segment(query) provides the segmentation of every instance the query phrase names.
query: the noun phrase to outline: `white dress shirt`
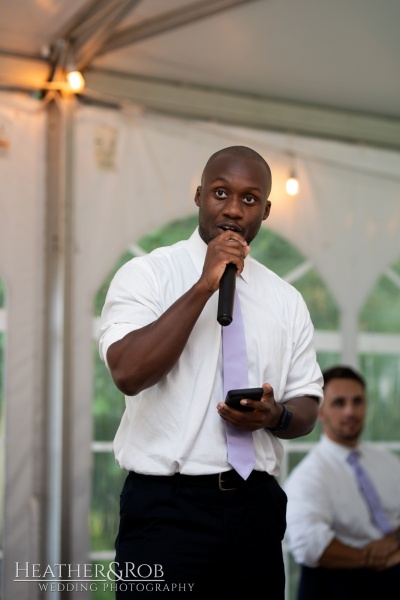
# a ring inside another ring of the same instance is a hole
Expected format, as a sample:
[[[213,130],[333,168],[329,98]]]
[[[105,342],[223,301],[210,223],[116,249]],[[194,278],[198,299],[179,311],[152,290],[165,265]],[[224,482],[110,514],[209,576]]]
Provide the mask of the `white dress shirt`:
[[[380,539],[383,535],[372,521],[368,506],[359,489],[354,472],[347,459],[352,449],[338,444],[323,435],[321,440],[295,468],[286,481],[284,487],[288,497],[286,534],[290,549],[297,563],[313,567],[318,566],[319,559],[326,548],[335,537],[344,544],[354,547],[362,547],[373,540]],[[400,460],[396,455],[365,442],[359,445],[360,462],[369,475],[382,502],[385,513],[395,529],[400,526]]]
[[[146,474],[170,475],[176,472],[191,475],[210,474],[228,470],[225,425],[215,407],[223,399],[221,328],[217,321],[218,292],[206,304],[175,367],[157,384],[132,397],[126,397],[124,413],[114,441],[114,450],[117,462],[122,468]],[[244,271],[236,282],[242,308],[248,352],[249,387],[258,387],[267,381],[274,388],[275,398],[281,401],[306,394],[322,397],[322,379],[313,344],[313,327],[303,298],[295,288],[249,256],[245,261]],[[166,248],[160,248],[145,256],[132,259],[119,270],[109,288],[101,319],[100,355],[105,362],[108,347],[128,333],[156,320],[180,297],[198,281],[202,271],[207,248],[196,230],[189,239]],[[277,475],[284,448],[279,440],[265,429],[253,433],[256,456],[256,469]]]

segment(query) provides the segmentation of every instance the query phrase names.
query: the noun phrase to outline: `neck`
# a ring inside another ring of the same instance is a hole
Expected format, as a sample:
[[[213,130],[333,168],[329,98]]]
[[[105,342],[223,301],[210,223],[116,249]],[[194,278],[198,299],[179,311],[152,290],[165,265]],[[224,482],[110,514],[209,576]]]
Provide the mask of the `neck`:
[[[338,438],[334,436],[329,432],[324,430],[324,434],[331,440],[336,443],[346,447],[352,449],[356,448],[359,445],[360,441],[360,437],[349,439]]]

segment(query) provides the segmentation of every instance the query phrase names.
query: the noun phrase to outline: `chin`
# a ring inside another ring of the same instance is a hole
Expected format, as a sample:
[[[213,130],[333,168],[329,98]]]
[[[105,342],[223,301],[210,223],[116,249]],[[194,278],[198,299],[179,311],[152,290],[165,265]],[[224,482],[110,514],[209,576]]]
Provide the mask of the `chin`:
[[[356,442],[359,438],[361,434],[361,431],[357,431],[359,432],[349,433],[345,433],[340,436],[343,441],[348,442]]]

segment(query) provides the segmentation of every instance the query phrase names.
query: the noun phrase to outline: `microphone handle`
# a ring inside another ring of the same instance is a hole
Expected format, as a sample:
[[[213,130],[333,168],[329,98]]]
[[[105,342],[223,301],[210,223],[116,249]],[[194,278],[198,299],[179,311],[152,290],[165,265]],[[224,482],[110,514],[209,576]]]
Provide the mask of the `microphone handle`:
[[[235,292],[236,282],[236,265],[233,263],[228,263],[221,278],[219,286],[219,295],[217,319],[220,325],[225,326],[229,325],[232,321],[233,309]]]

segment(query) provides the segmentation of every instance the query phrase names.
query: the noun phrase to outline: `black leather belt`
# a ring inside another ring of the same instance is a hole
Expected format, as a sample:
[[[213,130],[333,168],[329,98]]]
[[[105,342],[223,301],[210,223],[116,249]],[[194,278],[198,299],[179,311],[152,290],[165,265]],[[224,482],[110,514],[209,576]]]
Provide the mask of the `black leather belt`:
[[[203,475],[198,475],[194,476],[177,473],[171,476],[151,475],[146,475],[135,473],[133,475],[142,479],[162,481],[162,482],[191,487],[215,488],[221,491],[234,491],[248,486],[252,486],[272,477],[269,473],[258,471],[253,471],[245,481],[234,469],[228,471],[215,474]]]

